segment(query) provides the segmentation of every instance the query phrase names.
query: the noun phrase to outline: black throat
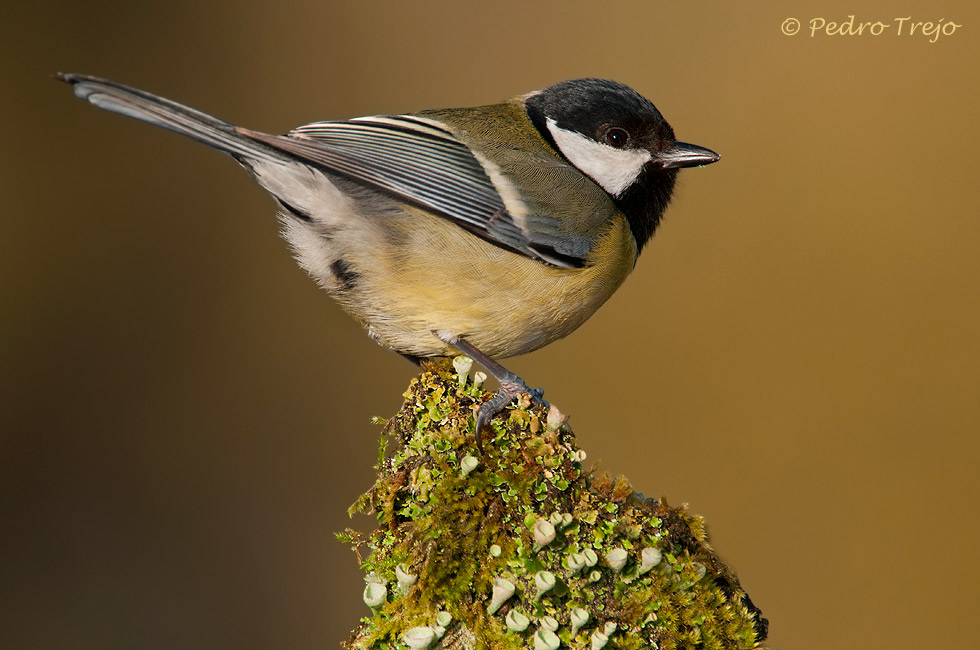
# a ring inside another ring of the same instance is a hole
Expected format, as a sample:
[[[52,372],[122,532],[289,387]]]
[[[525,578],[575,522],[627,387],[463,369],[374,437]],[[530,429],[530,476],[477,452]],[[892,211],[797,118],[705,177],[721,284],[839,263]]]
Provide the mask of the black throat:
[[[627,220],[636,243],[638,254],[653,235],[660,222],[670,200],[677,176],[677,169],[662,169],[656,162],[650,162],[636,181],[619,196],[611,198],[619,210],[623,213]]]

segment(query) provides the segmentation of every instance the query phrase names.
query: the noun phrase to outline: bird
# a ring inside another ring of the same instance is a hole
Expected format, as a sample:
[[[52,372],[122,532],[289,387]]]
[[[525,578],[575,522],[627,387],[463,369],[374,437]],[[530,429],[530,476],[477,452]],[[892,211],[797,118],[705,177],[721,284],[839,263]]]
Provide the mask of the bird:
[[[523,392],[544,405],[543,395],[496,360],[533,351],[569,334],[587,320],[624,281],[662,220],[681,168],[709,165],[721,159],[713,150],[679,141],[655,105],[626,84],[598,78],[571,79],[497,104],[317,122],[300,126],[281,136],[236,126],[160,96],[94,76],[60,73],[56,76],[73,86],[75,95],[99,107],[189,136],[234,158],[276,201],[282,233],[299,265],[382,345],[415,362],[464,353],[482,365],[499,383],[498,392],[479,407],[474,428],[477,449],[491,420]]]

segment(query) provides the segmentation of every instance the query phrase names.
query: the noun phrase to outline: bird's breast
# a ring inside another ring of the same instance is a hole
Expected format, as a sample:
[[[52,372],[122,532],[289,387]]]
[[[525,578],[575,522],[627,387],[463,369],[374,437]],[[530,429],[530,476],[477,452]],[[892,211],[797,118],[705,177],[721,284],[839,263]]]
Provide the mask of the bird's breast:
[[[430,333],[438,330],[464,337],[491,357],[507,357],[529,352],[567,335],[582,324],[617,289],[634,266],[636,250],[625,218],[614,220],[596,242],[588,264],[576,269],[557,268],[493,245],[442,218],[420,210],[406,208],[406,219],[378,220],[379,235],[372,250],[350,250],[343,256],[346,275],[355,281],[345,283],[340,276],[331,291],[345,309],[368,326],[377,341],[400,352],[422,357],[452,355],[454,351]]]

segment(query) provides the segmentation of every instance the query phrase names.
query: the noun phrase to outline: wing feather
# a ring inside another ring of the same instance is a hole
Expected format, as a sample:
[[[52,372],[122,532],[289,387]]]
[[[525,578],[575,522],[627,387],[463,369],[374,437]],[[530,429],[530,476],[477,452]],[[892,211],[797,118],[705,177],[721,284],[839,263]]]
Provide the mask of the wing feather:
[[[395,195],[401,199],[429,210],[452,221],[492,243],[554,266],[572,268],[584,266],[588,243],[562,241],[558,219],[549,215],[534,215],[520,219],[521,224],[509,213],[500,192],[481,162],[464,143],[434,121],[408,116],[364,117],[342,122],[319,122],[298,127],[285,136],[273,136],[238,128],[243,134],[350,179]]]

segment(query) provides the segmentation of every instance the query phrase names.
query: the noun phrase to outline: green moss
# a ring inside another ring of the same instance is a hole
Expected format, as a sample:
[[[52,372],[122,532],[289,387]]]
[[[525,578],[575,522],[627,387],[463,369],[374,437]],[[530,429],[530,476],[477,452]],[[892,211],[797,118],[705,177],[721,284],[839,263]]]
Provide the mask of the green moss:
[[[411,383],[403,408],[384,428],[377,483],[351,509],[376,515],[380,526],[368,537],[346,530],[342,540],[369,551],[361,564],[368,576],[389,586],[387,600],[363,621],[348,644],[350,648],[405,648],[401,635],[414,626],[436,627],[440,611],[453,616],[447,634],[466,628],[475,635],[475,647],[503,650],[531,647],[542,618],[549,615],[560,623],[556,632],[564,646],[589,647],[592,634],[616,626],[606,648],[754,648],[765,638],[766,623],[730,572],[710,549],[701,517],[635,493],[625,479],[594,475],[582,469],[582,455],[568,426],[548,427],[562,419],[523,400],[493,421],[480,454],[474,447],[473,412],[483,401],[482,389],[462,382],[449,363],[431,367]],[[508,580],[517,591],[492,615],[487,612],[495,577]],[[555,527],[554,539],[544,547],[535,543],[534,526],[542,518]],[[523,632],[508,631],[505,617],[514,609],[531,618],[531,625]],[[640,554],[648,546],[662,552],[661,562],[645,572],[640,571]],[[589,611],[589,621],[571,638],[570,612],[577,607]],[[394,570],[398,564],[419,579],[404,593],[398,588]],[[606,557],[613,548],[626,550],[627,564],[618,572],[607,566]],[[555,586],[538,597],[534,577],[548,571],[555,577]],[[479,464],[466,475],[460,468],[465,456],[474,456]],[[385,457],[389,437],[399,444],[391,457]],[[570,570],[568,557],[575,554],[572,565],[585,563],[579,571]]]

